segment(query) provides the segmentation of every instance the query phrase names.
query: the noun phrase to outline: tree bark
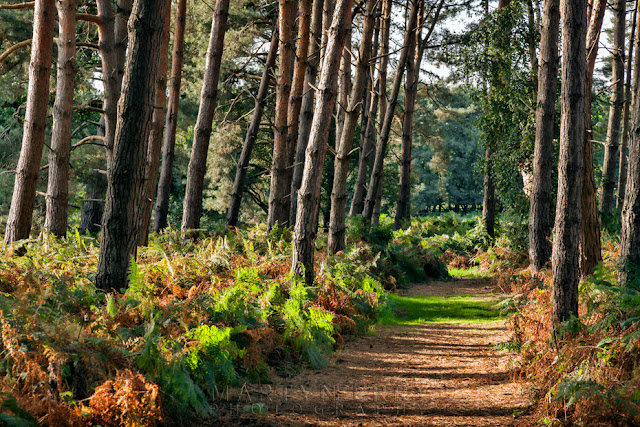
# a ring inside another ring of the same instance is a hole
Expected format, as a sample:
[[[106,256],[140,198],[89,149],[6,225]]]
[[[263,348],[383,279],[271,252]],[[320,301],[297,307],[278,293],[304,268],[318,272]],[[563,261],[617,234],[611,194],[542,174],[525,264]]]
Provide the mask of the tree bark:
[[[619,174],[618,179],[616,207],[621,210],[623,209],[626,187],[627,167],[628,165],[627,156],[629,136],[630,114],[630,109],[633,104],[632,93],[635,93],[635,88],[637,85],[637,75],[631,72],[633,63],[636,69],[640,68],[640,57],[636,51],[635,64],[633,60],[634,45],[640,45],[640,39],[635,35],[639,24],[638,21],[639,17],[638,10],[640,6],[640,2],[636,1],[631,27],[631,34],[629,46],[629,53],[627,59],[627,70],[625,88],[625,103],[623,117],[623,124],[622,141],[620,149]],[[634,77],[633,81],[634,83],[632,86],[632,74]]]
[[[121,101],[118,107],[118,121],[113,152],[113,163],[108,175],[108,186],[100,247],[100,254],[96,279],[96,286],[100,289],[108,291],[118,291],[127,285],[127,272],[131,257],[135,257],[138,238],[137,216],[139,215],[144,194],[144,168],[139,166],[145,161],[147,142],[151,131],[153,111],[156,99],[155,90],[155,82],[152,77],[157,75],[164,27],[165,8],[170,6],[170,1],[144,0],[136,0],[131,13],[130,24],[131,31]]]
[[[346,111],[349,107],[349,95],[351,90],[352,80],[351,70],[352,64],[350,51],[352,47],[352,27],[353,23],[349,23],[350,27],[345,42],[345,47],[343,51],[343,57],[341,61],[340,73],[338,85],[338,92],[336,112],[336,148],[338,148],[339,141],[340,142],[345,120]]]
[[[379,78],[375,80],[375,65],[378,61],[375,59],[378,55],[379,51],[381,26],[381,8],[382,4],[380,3],[377,10],[376,23],[372,53],[372,59],[370,62],[368,77],[369,81],[369,86],[367,96],[367,111],[366,120],[363,115],[363,121],[359,151],[358,167],[356,181],[354,187],[354,192],[351,203],[349,215],[351,217],[361,215],[364,208],[364,200],[366,193],[366,186],[367,170],[371,151],[375,148],[372,142],[374,138],[378,105],[378,86]]]
[[[165,120],[165,128],[160,176],[158,185],[156,203],[154,210],[154,217],[153,230],[158,233],[169,225],[167,220],[172,180],[172,173],[175,156],[175,142],[179,109],[183,61],[187,0],[179,0],[176,6],[176,10],[172,59],[171,80],[167,114]]]
[[[531,190],[529,222],[529,252],[531,269],[535,272],[545,267],[550,259],[551,253],[550,230],[551,187],[553,154],[553,136],[555,121],[555,111],[557,90],[558,52],[558,47],[560,16],[560,0],[545,0],[543,13],[541,33],[540,64],[538,71],[538,82],[536,120],[536,127],[533,164],[533,181]]]
[[[29,79],[23,135],[22,146],[17,166],[13,193],[6,228],[5,243],[9,244],[29,237],[34,203],[45,135],[47,108],[52,57],[55,14],[55,3],[48,0],[37,0],[35,4],[33,28],[32,47],[29,71]]]
[[[332,190],[331,195],[331,208],[329,222],[328,247],[329,254],[333,254],[344,249],[345,245],[345,230],[346,202],[347,194],[346,187],[349,165],[349,160],[354,136],[361,110],[361,104],[364,93],[372,46],[372,39],[374,30],[376,2],[371,0],[367,5],[364,20],[358,61],[356,65],[356,73],[350,95],[346,98],[343,124],[339,139],[337,139]],[[348,67],[351,68],[350,55],[345,49],[347,56],[343,56],[343,64],[348,59]],[[351,40],[348,34],[347,41]]]
[[[47,190],[45,228],[51,233],[59,237],[66,237],[67,225],[67,217],[69,166],[73,112],[73,101],[76,71],[75,55],[76,51],[76,22],[75,17],[76,5],[74,0],[58,0],[56,4],[59,24],[56,93],[56,98],[53,111],[53,125],[51,141],[51,149],[49,153],[48,186]]]
[[[389,60],[389,43],[391,23],[391,17],[393,2],[388,1],[383,4],[382,17],[383,15],[382,32],[382,43],[380,51],[381,60],[380,61],[380,78],[378,103],[379,107],[378,116],[380,120],[377,124],[375,137],[376,141],[371,140],[372,148],[369,155],[369,169],[370,171],[369,182],[373,173],[375,163],[377,146],[376,145],[377,138],[381,135],[387,108],[387,72]],[[381,181],[373,202],[373,212],[370,221],[372,225],[378,225],[382,199],[382,178],[384,171],[379,179]],[[371,134],[372,139],[375,134]]]
[[[234,183],[231,194],[231,200],[226,219],[226,225],[230,227],[237,227],[241,201],[245,186],[245,180],[252,151],[259,131],[261,119],[269,88],[270,74],[275,64],[278,46],[277,28],[274,31],[264,67],[258,92],[256,97],[252,120],[246,134],[241,154],[238,163]]]
[[[298,194],[298,209],[293,240],[293,248],[292,271],[297,275],[304,275],[307,284],[312,284],[314,276],[314,252],[317,220],[324,160],[326,155],[328,134],[333,110],[335,106],[337,91],[337,80],[341,57],[348,29],[346,23],[351,23],[352,0],[338,0],[329,34],[322,70],[318,87],[317,100],[309,141],[301,187]]]
[[[229,11],[229,0],[217,0],[215,8],[207,54],[205,73],[200,98],[199,112],[194,130],[194,138],[187,176],[187,181],[183,206],[183,215],[181,228],[183,232],[200,228],[200,219],[202,211],[202,201],[209,143],[211,137],[213,118],[215,111],[217,98],[219,74],[223,51],[223,46]]]
[[[267,217],[267,226],[269,230],[276,226],[284,227],[288,225],[289,216],[291,183],[287,181],[288,170],[291,166],[289,159],[289,151],[287,147],[288,121],[289,104],[291,97],[292,79],[294,68],[296,31],[295,25],[296,19],[296,3],[292,0],[279,0],[279,10],[278,25],[280,41],[279,43],[280,59],[277,84],[274,128],[274,140],[269,201],[269,209]]]
[[[305,154],[310,132],[313,115],[315,92],[312,86],[315,86],[320,60],[320,47],[322,34],[323,20],[323,9],[325,0],[313,0],[312,8],[309,42],[303,92],[298,125],[298,132],[290,195],[290,202],[289,224],[294,225],[297,212],[297,193],[301,183],[304,166]]]
[[[620,137],[620,128],[624,103],[624,74],[626,11],[626,0],[616,0],[613,6],[615,20],[614,25],[614,43],[612,55],[613,68],[612,72],[613,88],[611,96],[608,126],[600,192],[600,211],[607,215],[611,215],[614,203],[615,177]]]
[[[132,0],[117,0],[117,10],[115,16],[110,0],[96,0],[100,22],[98,26],[99,44],[104,90],[103,113],[100,127],[103,131],[107,169],[110,168],[113,143],[117,118],[117,104],[120,96],[127,45],[128,34],[127,23],[131,10]],[[84,233],[88,231],[95,233],[100,231],[97,225],[102,222],[103,204],[93,201],[84,203],[81,211],[80,232]],[[93,176],[87,184],[87,194],[90,199],[104,199],[107,188],[107,181],[104,176],[99,174]]]
[[[376,155],[365,202],[364,215],[367,222],[371,223],[374,213],[374,208],[377,197],[382,184],[383,168],[384,158],[389,137],[395,108],[406,65],[409,49],[415,49],[415,35],[418,11],[419,7],[417,1],[411,3],[411,8],[405,34],[403,45],[397,67],[392,90],[384,118],[382,129],[377,139],[376,146]]]
[[[149,230],[158,177],[164,132],[167,80],[169,38],[170,34],[171,8],[170,3],[165,11],[164,26],[162,38],[158,71],[155,77],[155,93],[156,97],[153,112],[151,133],[147,145],[147,151],[145,159],[144,191],[138,228],[138,246],[144,246],[148,245]]]
[[[407,62],[407,73],[405,89],[404,111],[403,122],[398,199],[394,224],[395,229],[401,229],[403,223],[410,218],[410,182],[415,105],[416,101],[421,65],[425,47],[433,32],[438,21],[445,0],[441,0],[429,10],[427,17],[421,18],[421,22],[419,28],[423,27],[426,19],[431,13],[435,7],[434,15],[431,19],[431,24],[426,35],[422,39],[422,30],[416,31],[416,48],[413,59],[409,58]],[[425,7],[424,1],[421,1],[421,9]],[[424,11],[421,11],[421,15],[424,15]]]
[[[601,251],[600,232],[597,215],[596,196],[593,163],[593,137],[591,129],[591,90],[600,34],[606,6],[606,0],[592,0],[594,3],[592,7],[586,39],[586,49],[587,61],[586,65],[585,124],[585,132],[583,156],[583,171],[581,213],[582,211],[580,247],[580,266],[583,277],[589,275],[601,259]]]
[[[555,223],[553,253],[553,321],[555,326],[569,319],[571,315],[578,316],[578,287],[580,275],[578,243],[580,237],[582,168],[585,124],[584,117],[586,89],[585,85],[586,55],[585,43],[586,29],[586,0],[561,0],[561,11],[563,41],[562,48],[562,79],[561,100],[562,106],[558,187],[558,192]]]
[[[640,94],[640,86],[637,81],[640,76],[640,55],[636,54],[636,59],[633,72],[634,76],[633,81],[633,116],[629,140],[628,171],[626,179],[626,189],[622,212],[622,223],[618,277],[619,284],[632,287],[640,290],[640,165],[640,111],[637,107]],[[640,34],[638,34],[635,42],[639,44]],[[637,18],[640,20],[640,13]]]

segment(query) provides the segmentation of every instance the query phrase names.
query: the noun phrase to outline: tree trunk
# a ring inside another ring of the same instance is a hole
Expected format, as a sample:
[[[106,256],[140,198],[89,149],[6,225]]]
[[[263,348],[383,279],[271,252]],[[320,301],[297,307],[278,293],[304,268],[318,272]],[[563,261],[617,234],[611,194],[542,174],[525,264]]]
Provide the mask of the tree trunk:
[[[633,116],[629,141],[628,173],[626,179],[626,189],[622,212],[622,223],[618,277],[619,284],[640,289],[640,165],[640,111],[637,107],[640,94],[640,85],[638,85],[638,77],[640,77],[640,51],[637,51],[633,72],[634,76],[633,91]],[[636,43],[640,39],[639,33]]]
[[[367,96],[367,113],[366,120],[363,119],[362,134],[360,142],[358,169],[349,215],[351,217],[361,215],[364,208],[364,200],[366,192],[366,187],[367,169],[369,162],[370,153],[373,149],[374,144],[372,142],[374,139],[378,105],[378,95],[379,91],[378,86],[379,78],[375,80],[375,74],[377,58],[379,51],[379,45],[381,29],[381,9],[382,3],[379,3],[376,19],[376,23],[372,54],[373,59],[370,61],[369,74],[368,72],[369,86]]]
[[[245,181],[248,167],[252,152],[259,130],[263,111],[269,87],[270,75],[275,63],[278,47],[278,42],[277,31],[275,28],[274,31],[264,67],[259,89],[256,97],[252,120],[246,134],[241,154],[238,163],[234,183],[231,194],[231,200],[226,219],[226,225],[230,227],[237,227],[241,201],[245,186]]]
[[[638,44],[640,48],[640,39],[636,37],[636,33],[638,26],[638,9],[640,2],[636,1],[631,27],[631,34],[629,46],[629,52],[627,60],[627,70],[625,88],[625,103],[623,117],[623,123],[622,142],[620,150],[619,173],[618,180],[616,206],[618,209],[622,210],[624,202],[626,186],[627,168],[627,156],[629,136],[630,114],[630,109],[633,104],[632,95],[635,91],[637,84],[637,75],[631,72],[633,63],[636,69],[640,68],[640,56],[636,50],[635,64],[633,58],[634,45]],[[632,84],[632,73],[634,76],[634,87]]]
[[[97,0],[96,3],[101,22],[98,27],[99,43],[104,90],[103,113],[101,120],[105,146],[106,166],[110,168],[113,143],[117,118],[117,105],[120,95],[128,38],[127,22],[131,10],[132,0],[117,0],[117,12],[115,16],[110,0]],[[99,202],[90,201],[84,203],[81,211],[80,230],[81,234],[87,231],[94,233],[100,232],[98,225],[102,222],[103,204]],[[87,194],[89,199],[101,199],[105,197],[107,186],[107,180],[103,175],[99,174],[93,176],[87,184]]]
[[[533,181],[531,190],[529,222],[529,252],[531,269],[535,272],[543,268],[550,260],[551,253],[550,230],[551,187],[553,154],[553,137],[557,88],[559,22],[560,24],[560,0],[545,0],[542,22],[540,56],[540,66],[538,70],[538,81],[535,140],[533,166]]]
[[[306,71],[308,64],[307,58],[309,53],[310,40],[311,10],[312,5],[310,0],[299,0],[298,10],[299,22],[295,61],[287,120],[288,120],[286,141],[287,157],[287,165],[284,184],[288,189],[286,212],[289,216],[289,220],[288,225],[293,226],[295,223],[295,217],[291,218],[291,206],[293,202],[292,198],[296,195],[292,191],[293,187],[292,183],[298,138],[301,115],[302,101],[305,87]]]
[[[164,132],[167,80],[169,38],[170,34],[171,6],[169,5],[165,11],[164,26],[157,75],[155,77],[155,90],[156,98],[153,112],[151,132],[149,138],[145,160],[144,191],[139,219],[139,235],[138,246],[147,246],[153,206],[158,177]]]
[[[38,178],[46,129],[47,101],[49,97],[49,86],[52,58],[55,15],[55,3],[48,0],[37,0],[35,3],[31,57],[29,69],[29,79],[23,135],[22,146],[17,166],[13,193],[6,228],[5,243],[9,244],[29,237]]]
[[[118,110],[118,125],[116,131],[113,153],[113,164],[108,176],[109,184],[107,192],[96,284],[98,288],[107,291],[117,291],[127,286],[127,272],[131,257],[135,257],[138,238],[137,216],[139,215],[144,194],[144,168],[139,166],[145,161],[147,142],[151,133],[153,112],[156,98],[155,91],[155,81],[152,77],[157,75],[164,27],[165,8],[170,6],[170,1],[144,0],[136,0],[132,11],[130,39],[121,100]]]
[[[578,242],[580,237],[582,168],[584,141],[584,118],[586,87],[585,83],[586,57],[585,41],[586,31],[586,0],[561,0],[561,10],[563,42],[562,46],[563,52],[561,101],[562,105],[558,186],[558,192],[554,233],[553,258],[553,320],[554,326],[569,319],[571,315],[578,316],[578,287],[580,275]]]
[[[614,41],[612,56],[613,67],[612,72],[613,88],[611,96],[606,146],[602,172],[602,178],[600,192],[600,211],[607,215],[611,215],[614,203],[615,177],[620,137],[620,127],[624,102],[624,72],[626,12],[626,0],[616,0],[613,7],[615,20],[613,37]]]
[[[289,196],[292,184],[287,179],[290,166],[287,144],[289,103],[291,98],[292,77],[294,69],[296,30],[295,26],[296,18],[296,3],[292,0],[279,0],[279,11],[278,24],[280,41],[279,43],[280,59],[277,84],[274,128],[274,140],[269,201],[269,209],[267,217],[267,228],[271,229],[276,226],[283,227],[288,226],[290,202]]]
[[[323,14],[323,9],[325,0],[313,0],[312,7],[309,41],[307,59],[307,64],[305,68],[304,88],[302,98],[299,116],[297,141],[290,194],[290,202],[289,224],[294,225],[297,212],[297,193],[301,183],[304,166],[305,154],[310,132],[313,115],[315,92],[312,88],[316,82],[316,78],[320,61],[320,47],[322,34]]]
[[[346,202],[347,194],[346,187],[349,165],[349,158],[361,108],[360,106],[364,93],[372,46],[372,39],[375,21],[375,13],[376,1],[369,1],[365,14],[358,60],[356,67],[356,73],[350,95],[346,99],[343,124],[340,138],[336,140],[336,152],[331,197],[331,206],[329,222],[328,249],[329,253],[333,254],[344,249],[345,245],[345,230]],[[348,58],[343,55],[343,64],[349,58],[348,67],[351,68],[350,55],[345,48]],[[348,35],[347,41],[351,40]]]
[[[404,100],[404,113],[402,123],[401,154],[400,159],[400,172],[398,198],[394,223],[395,230],[401,229],[404,221],[410,217],[410,173],[412,150],[412,137],[414,117],[415,103],[417,92],[418,79],[416,70],[419,66],[416,60],[416,50],[420,48],[417,44],[413,49],[410,49],[406,67],[405,97]]]
[[[350,52],[352,48],[352,27],[353,23],[349,23],[349,30],[345,42],[345,48],[343,51],[343,57],[341,61],[340,73],[338,85],[338,94],[336,112],[336,149],[342,136],[346,113],[346,111],[349,107],[349,93],[350,95],[352,81],[351,70],[352,65]]]
[[[388,1],[383,4],[382,17],[383,15],[382,38],[382,43],[380,51],[381,60],[380,65],[380,78],[378,103],[379,107],[378,116],[380,120],[377,124],[376,133],[376,141],[371,140],[372,148],[369,157],[369,168],[370,172],[369,181],[373,175],[377,149],[376,142],[381,135],[387,108],[387,72],[389,60],[389,44],[391,21],[391,17],[393,2]],[[384,171],[380,178],[380,184],[375,195],[375,199],[372,201],[373,209],[370,221],[372,225],[378,225],[382,199],[382,182]],[[363,208],[363,213],[366,206],[366,196],[365,198],[365,204]]]
[[[48,182],[46,202],[46,209],[45,228],[51,233],[59,237],[66,237],[67,225],[67,218],[69,166],[73,112],[73,101],[76,70],[75,66],[76,40],[76,32],[75,15],[76,5],[74,0],[59,0],[56,2],[59,23],[56,95],[53,112],[53,125],[49,158]]]
[[[580,266],[583,277],[589,275],[601,259],[601,251],[600,232],[597,215],[596,196],[593,165],[593,149],[591,125],[591,92],[595,63],[597,55],[599,39],[606,6],[606,0],[591,0],[595,3],[592,8],[586,39],[586,49],[587,61],[586,65],[585,124],[585,132],[583,156],[583,171],[581,213]]]
[[[213,18],[201,93],[199,110],[194,132],[194,138],[187,176],[187,181],[183,206],[183,215],[181,228],[183,232],[200,228],[200,219],[202,211],[202,201],[209,143],[211,137],[213,118],[215,111],[217,98],[219,74],[223,51],[223,46],[229,10],[229,0],[217,0]]]
[[[293,240],[293,248],[292,271],[297,275],[304,275],[307,284],[312,284],[314,276],[314,254],[317,220],[324,160],[326,155],[328,134],[332,115],[336,100],[338,72],[343,49],[348,29],[347,23],[351,23],[352,0],[338,0],[334,13],[334,17],[329,34],[322,70],[318,87],[316,107],[311,129],[301,187],[298,194],[298,209]]]
[[[405,35],[403,45],[397,67],[392,90],[382,126],[382,130],[378,136],[376,144],[376,156],[370,179],[367,195],[365,202],[364,215],[367,222],[371,223],[374,213],[374,208],[378,194],[382,184],[383,168],[384,158],[389,137],[396,104],[406,65],[409,49],[415,49],[415,34],[417,19],[417,15],[419,7],[417,2],[412,2],[407,25],[405,31]]]
[[[405,90],[404,111],[402,137],[399,188],[395,219],[394,224],[395,229],[401,229],[403,223],[410,218],[410,180],[411,170],[414,114],[421,64],[426,44],[434,30],[439,18],[441,10],[444,4],[444,0],[438,1],[434,15],[431,19],[431,25],[423,40],[420,30],[416,32],[416,49],[414,54],[414,58],[409,58],[407,62],[407,73]],[[425,17],[422,17],[422,22],[419,27],[423,28]],[[421,1],[421,9],[425,7],[424,1]],[[429,10],[428,16],[430,16],[433,8]],[[421,15],[424,15],[424,11],[421,11]]]
[[[187,0],[179,0],[176,6],[176,11],[172,59],[171,81],[168,108],[165,121],[165,129],[163,145],[162,161],[158,186],[156,204],[154,210],[154,217],[153,230],[158,233],[169,225],[167,220],[172,179],[172,172],[175,155],[175,142],[179,109],[183,61]]]

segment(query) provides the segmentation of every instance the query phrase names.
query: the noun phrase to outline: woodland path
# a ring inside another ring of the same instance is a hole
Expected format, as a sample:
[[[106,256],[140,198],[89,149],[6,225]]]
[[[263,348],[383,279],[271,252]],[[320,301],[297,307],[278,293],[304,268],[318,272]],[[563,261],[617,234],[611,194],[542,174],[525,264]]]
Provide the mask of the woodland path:
[[[234,399],[220,403],[222,418],[215,421],[217,425],[278,426],[316,425],[321,426],[511,426],[526,423],[515,416],[525,412],[530,402],[525,385],[510,378],[508,365],[514,354],[497,351],[494,345],[509,340],[503,321],[473,324],[465,323],[442,324],[432,323],[407,326],[376,326],[374,335],[367,335],[350,342],[331,357],[331,366],[321,370],[306,370],[295,376],[270,385],[246,386],[237,391]],[[460,279],[416,285],[397,293],[408,296],[476,295],[480,298],[488,298],[491,291],[488,281],[479,279]]]

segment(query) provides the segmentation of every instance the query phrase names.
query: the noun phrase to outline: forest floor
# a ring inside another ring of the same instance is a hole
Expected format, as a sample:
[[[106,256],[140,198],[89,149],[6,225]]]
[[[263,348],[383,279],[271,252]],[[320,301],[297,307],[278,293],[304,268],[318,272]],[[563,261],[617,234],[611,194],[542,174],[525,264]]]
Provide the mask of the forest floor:
[[[330,367],[320,370],[304,370],[287,378],[276,377],[269,385],[243,385],[239,388],[222,390],[218,397],[215,407],[220,418],[212,420],[215,425],[292,426],[312,425],[329,426],[506,426],[526,424],[524,416],[531,402],[526,383],[513,380],[509,373],[509,364],[514,358],[513,353],[498,350],[496,345],[510,340],[504,322],[493,306],[500,297],[487,279],[456,279],[416,285],[398,292],[391,298],[393,315],[375,326],[373,333],[348,342],[345,347],[332,355]]]

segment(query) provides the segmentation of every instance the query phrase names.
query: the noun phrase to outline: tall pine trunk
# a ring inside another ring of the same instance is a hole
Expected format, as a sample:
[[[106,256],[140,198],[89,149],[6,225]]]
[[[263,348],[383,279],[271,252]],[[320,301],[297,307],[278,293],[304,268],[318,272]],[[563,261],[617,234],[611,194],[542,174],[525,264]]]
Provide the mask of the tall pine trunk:
[[[540,52],[540,65],[538,69],[538,82],[536,120],[536,127],[533,164],[533,181],[531,191],[529,221],[529,247],[530,265],[534,272],[543,268],[550,260],[551,253],[550,230],[551,187],[553,152],[553,138],[557,89],[558,53],[558,47],[560,16],[560,0],[545,0],[542,21]]]
[[[120,95],[128,38],[127,22],[131,11],[132,0],[117,0],[117,14],[114,14],[110,0],[97,0],[96,3],[101,22],[98,27],[99,42],[104,90],[103,113],[100,122],[105,145],[106,169],[110,168],[111,158],[117,118],[117,105]],[[100,226],[104,209],[104,203],[96,200],[104,199],[107,189],[107,180],[101,172],[95,171],[87,184],[87,195],[90,200],[83,204],[81,212],[80,229],[81,233],[89,232],[96,233],[100,231]]]
[[[600,211],[607,215],[611,215],[614,205],[615,175],[618,157],[618,152],[620,137],[620,128],[624,103],[624,67],[626,27],[626,0],[616,0],[613,6],[615,20],[613,37],[614,41],[613,52],[613,67],[612,72],[613,88],[611,96],[608,126],[600,192]]]
[[[15,241],[28,238],[30,233],[33,209],[35,198],[45,136],[47,108],[52,57],[55,14],[55,2],[48,0],[37,0],[35,3],[31,57],[29,69],[29,78],[22,144],[16,171],[14,187],[9,214],[6,227],[5,242],[9,244]]]
[[[631,34],[629,46],[629,53],[627,59],[625,91],[625,103],[623,117],[623,128],[622,141],[620,149],[619,172],[616,198],[616,207],[621,210],[623,209],[626,188],[626,184],[628,160],[627,155],[630,130],[629,128],[630,122],[630,109],[633,104],[632,93],[635,93],[635,88],[637,85],[637,75],[631,71],[633,63],[637,70],[640,66],[640,55],[638,55],[638,49],[636,49],[635,63],[633,55],[635,45],[640,45],[640,40],[636,33],[638,28],[640,16],[637,11],[640,6],[640,2],[636,1],[631,26]],[[633,79],[634,84],[632,84],[632,74],[634,78]]]
[[[394,228],[400,229],[403,223],[410,218],[410,183],[415,106],[422,60],[426,44],[434,30],[439,18],[445,0],[441,0],[429,10],[428,17],[433,11],[433,7],[435,7],[434,15],[431,19],[431,24],[426,35],[422,39],[422,31],[416,31],[416,46],[414,58],[409,58],[407,62],[407,71],[405,91],[404,110],[402,129],[402,135],[398,200],[396,207],[396,214],[394,222]],[[421,17],[420,29],[424,24],[426,17]],[[424,1],[421,1],[421,9],[425,7]],[[421,15],[424,15],[424,11],[421,11]]]
[[[183,206],[183,215],[181,228],[183,232],[199,228],[202,211],[202,203],[208,151],[217,99],[219,74],[223,51],[223,46],[229,11],[229,0],[217,0],[214,12],[203,80],[198,115],[194,129],[194,137],[191,155],[188,167],[185,195]]]
[[[158,233],[169,225],[167,220],[171,188],[173,167],[175,156],[175,142],[179,109],[183,61],[186,16],[187,0],[179,0],[176,6],[174,37],[172,55],[172,65],[168,109],[165,120],[165,131],[163,141],[162,161],[161,165],[154,216],[153,230]]]
[[[589,23],[586,38],[586,52],[587,58],[586,63],[585,126],[585,131],[583,155],[583,170],[581,211],[582,215],[581,224],[580,253],[580,267],[583,276],[589,275],[601,259],[601,253],[600,230],[597,216],[596,195],[593,162],[593,136],[591,128],[591,94],[594,68],[598,50],[599,39],[606,6],[606,0],[591,0],[593,3],[588,23]]]
[[[155,78],[155,90],[156,98],[153,112],[151,132],[149,138],[145,160],[144,191],[141,210],[139,217],[139,232],[138,246],[144,246],[148,245],[149,230],[158,177],[164,132],[167,79],[168,55],[171,14],[171,9],[170,5],[166,8],[164,21],[165,25],[163,32],[157,76]]]
[[[65,236],[67,229],[67,217],[69,177],[69,162],[71,147],[71,139],[73,112],[73,101],[76,71],[75,55],[76,51],[76,33],[75,15],[76,5],[74,0],[60,0],[56,2],[59,26],[58,45],[56,96],[53,112],[53,125],[49,158],[48,182],[46,202],[46,208],[45,229],[59,237]]]
[[[311,86],[315,87],[320,61],[320,47],[322,34],[323,20],[323,11],[325,0],[314,0],[312,6],[309,41],[307,59],[307,63],[305,70],[304,86],[299,116],[297,140],[291,185],[290,200],[289,224],[294,225],[297,212],[297,193],[301,183],[304,166],[305,154],[310,132],[313,115],[315,92]]]
[[[304,275],[307,284],[313,283],[314,275],[314,251],[323,167],[327,149],[327,143],[332,113],[335,106],[338,75],[342,53],[351,17],[352,0],[338,0],[329,34],[316,97],[317,101],[307,150],[302,182],[298,195],[298,209],[293,240],[293,248],[292,271],[298,275]]]
[[[331,199],[331,207],[329,223],[328,250],[330,254],[343,250],[345,246],[345,231],[346,203],[347,193],[346,188],[349,165],[349,158],[361,108],[360,104],[363,98],[368,71],[372,45],[372,39],[375,21],[375,13],[376,1],[370,0],[365,13],[358,61],[356,65],[356,74],[351,92],[345,103],[344,119],[340,136],[336,143],[336,151]],[[348,67],[351,63],[349,58]]]
[[[289,197],[291,186],[287,180],[288,170],[291,166],[289,159],[289,152],[287,148],[288,116],[295,56],[296,23],[296,5],[295,0],[279,0],[279,6],[278,27],[280,40],[279,45],[280,58],[277,84],[274,129],[274,142],[269,200],[269,208],[267,218],[267,228],[271,229],[277,225],[281,227],[287,226],[289,218],[289,210],[290,204]]]
[[[374,209],[378,194],[382,185],[383,167],[384,159],[389,138],[395,109],[399,92],[402,82],[407,60],[409,49],[415,49],[415,35],[418,11],[419,9],[418,1],[416,0],[411,2],[411,8],[405,32],[404,40],[394,79],[392,90],[385,114],[381,132],[379,133],[376,144],[376,154],[365,202],[364,215],[367,222],[371,223],[374,215]]]
[[[242,197],[246,185],[245,182],[248,168],[253,148],[255,144],[259,130],[263,111],[269,89],[270,75],[275,63],[278,47],[277,29],[274,30],[270,46],[264,66],[260,84],[256,98],[251,122],[247,131],[238,163],[231,195],[231,200],[226,219],[226,225],[232,227],[237,226]]]
[[[638,49],[640,34],[637,34],[636,59],[633,72],[633,115],[629,138],[628,170],[626,178],[626,189],[622,212],[622,226],[621,235],[618,280],[621,285],[630,286],[640,290],[640,164],[640,111],[637,107],[640,94],[640,86],[638,82],[640,75],[640,57]],[[638,19],[640,20],[640,13]]]
[[[118,107],[118,118],[113,151],[113,163],[109,171],[108,186],[100,246],[100,253],[96,278],[96,286],[100,289],[108,291],[117,291],[127,286],[127,273],[131,258],[135,258],[138,239],[138,220],[144,195],[144,164],[148,139],[151,132],[153,111],[156,99],[154,78],[158,73],[166,7],[170,7],[170,1],[144,0],[136,0],[132,11],[130,39],[121,100]]]
[[[580,278],[579,253],[578,245],[580,237],[581,207],[581,191],[583,166],[584,132],[585,122],[584,118],[586,87],[585,81],[586,59],[585,39],[586,33],[586,0],[561,0],[561,11],[563,41],[562,48],[562,85],[561,92],[562,114],[560,136],[560,146],[558,188],[552,261],[553,267],[553,323],[557,325],[569,319],[571,315],[578,316],[578,286]]]
[[[378,105],[378,84],[379,78],[375,79],[376,75],[375,71],[379,49],[381,28],[381,16],[382,4],[379,3],[376,13],[376,24],[372,50],[372,59],[370,63],[368,75],[368,89],[366,105],[367,109],[367,114],[363,117],[360,142],[357,174],[349,214],[350,217],[361,215],[364,208],[364,199],[366,194],[367,172],[370,154],[373,149],[373,144]]]

